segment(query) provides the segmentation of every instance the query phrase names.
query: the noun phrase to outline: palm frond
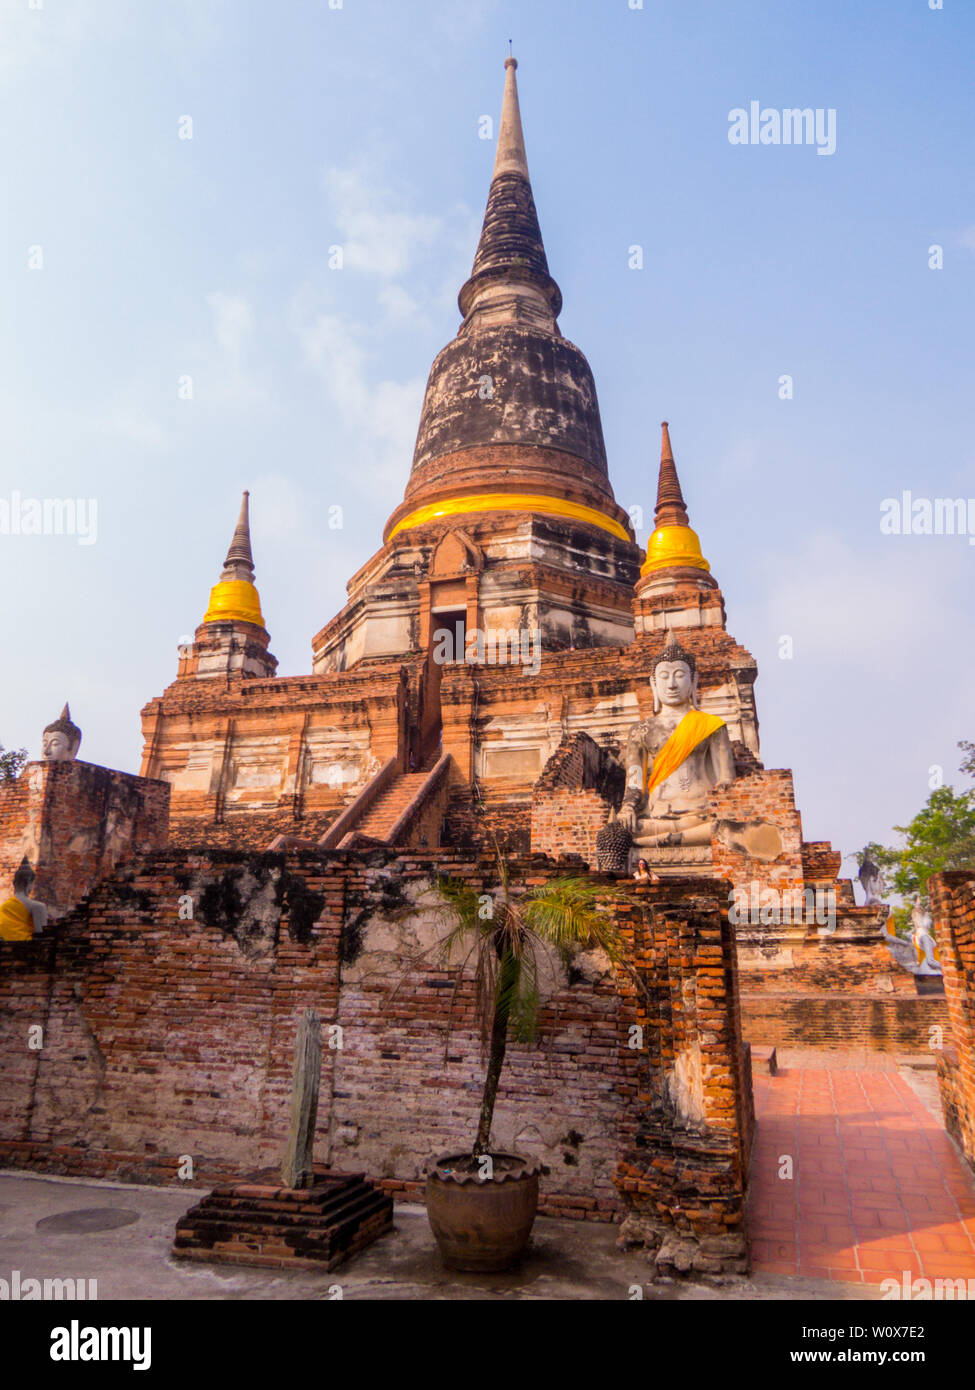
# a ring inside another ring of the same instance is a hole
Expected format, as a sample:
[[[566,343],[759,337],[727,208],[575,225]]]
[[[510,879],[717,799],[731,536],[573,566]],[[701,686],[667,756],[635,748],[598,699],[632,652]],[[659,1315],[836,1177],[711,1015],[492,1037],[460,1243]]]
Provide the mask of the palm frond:
[[[520,912],[527,928],[538,937],[561,952],[564,956],[582,948],[601,947],[614,963],[619,960],[622,948],[619,932],[599,904],[606,897],[606,889],[579,877],[557,879],[530,891],[520,905]]]

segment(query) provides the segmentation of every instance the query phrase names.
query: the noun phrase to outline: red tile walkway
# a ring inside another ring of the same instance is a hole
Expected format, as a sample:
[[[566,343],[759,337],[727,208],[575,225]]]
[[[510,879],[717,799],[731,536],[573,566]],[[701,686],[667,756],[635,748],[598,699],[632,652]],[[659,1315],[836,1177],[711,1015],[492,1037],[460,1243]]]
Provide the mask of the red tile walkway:
[[[975,1183],[945,1131],[905,1080],[895,1071],[789,1068],[775,1076],[755,1076],[757,1128],[748,1208],[754,1270],[874,1284],[891,1277],[975,1278]],[[793,1157],[794,1178],[789,1181],[778,1176],[781,1156]]]

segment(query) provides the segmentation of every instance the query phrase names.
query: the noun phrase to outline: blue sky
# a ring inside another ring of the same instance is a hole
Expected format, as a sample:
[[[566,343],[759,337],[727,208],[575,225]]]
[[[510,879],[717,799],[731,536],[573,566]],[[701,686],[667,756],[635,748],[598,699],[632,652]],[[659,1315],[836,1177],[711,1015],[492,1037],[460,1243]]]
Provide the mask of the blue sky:
[[[0,580],[8,648],[0,711],[0,742],[39,754],[41,729],[70,698],[88,760],[138,770],[141,706],[175,678],[177,641],[199,623],[233,528],[241,488],[250,487],[258,584],[281,675],[309,671],[311,637],[343,604],[346,580],[379,546],[384,520],[403,495],[428,365],[457,327],[456,292],[470,270],[494,156],[478,122],[499,113],[508,36],[514,38],[529,164],[550,266],[565,296],[561,330],[586,351],[597,381],[613,484],[620,503],[652,510],[660,420],[667,417],[691,518],[726,597],[729,630],[756,655],[763,759],[794,769],[806,838],[831,838],[845,854],[911,816],[927,796],[932,765],[958,784],[956,740],[972,737],[974,548],[964,536],[881,535],[884,497],[975,497],[971,320],[975,265],[972,66],[975,8],[962,0],[888,0],[793,2],[575,0],[343,0],[275,0],[43,0],[7,0],[0,11],[2,366],[0,373],[0,496],[96,498],[97,543],[66,536],[0,536]],[[728,112],[755,99],[765,107],[835,108],[837,148],[730,145]],[[329,246],[344,246],[344,269],[329,269]],[[781,375],[793,376],[794,399],[779,399]],[[643,247],[643,270],[628,268],[630,246]],[[928,268],[932,244],[943,246],[943,269]],[[342,506],[343,529],[327,526],[332,505]],[[43,268],[28,268],[29,247],[41,247]]]

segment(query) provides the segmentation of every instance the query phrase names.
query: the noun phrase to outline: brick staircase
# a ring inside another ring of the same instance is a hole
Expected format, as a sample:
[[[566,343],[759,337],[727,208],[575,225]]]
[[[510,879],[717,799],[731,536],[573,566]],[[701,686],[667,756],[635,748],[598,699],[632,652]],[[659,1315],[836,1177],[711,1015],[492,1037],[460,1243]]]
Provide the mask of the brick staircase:
[[[355,826],[355,832],[380,840],[387,839],[396,822],[425,781],[428,774],[424,771],[412,773],[399,774],[380,795]]]

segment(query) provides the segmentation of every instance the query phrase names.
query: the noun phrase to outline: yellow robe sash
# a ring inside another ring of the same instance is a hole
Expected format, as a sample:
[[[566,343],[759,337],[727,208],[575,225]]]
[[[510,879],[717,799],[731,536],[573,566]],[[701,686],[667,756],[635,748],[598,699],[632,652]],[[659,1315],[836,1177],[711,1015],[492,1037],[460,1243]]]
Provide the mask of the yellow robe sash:
[[[28,908],[16,898],[11,898],[0,904],[0,938],[10,941],[23,940],[32,940],[34,933],[33,919]]]
[[[724,725],[725,721],[714,715],[693,708],[687,712],[670,735],[654,759],[646,790],[648,798],[655,788],[676,770],[699,744]]]

